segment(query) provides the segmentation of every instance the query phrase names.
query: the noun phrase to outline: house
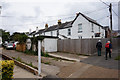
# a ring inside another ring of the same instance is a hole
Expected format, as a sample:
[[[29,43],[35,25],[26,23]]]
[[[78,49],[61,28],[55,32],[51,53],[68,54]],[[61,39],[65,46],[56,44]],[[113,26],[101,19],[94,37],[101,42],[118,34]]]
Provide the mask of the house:
[[[56,36],[60,38],[61,39],[80,39],[84,38],[82,39],[89,38],[105,38],[105,30],[103,26],[98,23],[94,20],[79,12],[80,13],[77,13],[75,18],[74,20],[63,23],[62,24],[61,20],[58,20],[58,24],[56,25],[50,26],[49,28],[48,24],[45,25],[45,29],[38,30],[34,31],[32,33],[31,32],[29,36],[32,37],[33,35],[36,36],[42,35],[47,36]]]
[[[112,34],[114,38],[115,37],[120,36],[120,30],[114,30]]]
[[[109,27],[110,26],[104,26],[105,32],[105,38],[110,38],[111,31]]]

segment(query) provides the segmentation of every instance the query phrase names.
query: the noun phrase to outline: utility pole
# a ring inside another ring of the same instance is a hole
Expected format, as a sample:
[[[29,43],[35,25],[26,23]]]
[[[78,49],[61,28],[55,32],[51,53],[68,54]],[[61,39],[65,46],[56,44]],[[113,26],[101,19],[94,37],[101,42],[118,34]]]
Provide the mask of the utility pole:
[[[112,44],[112,6],[111,2],[109,6],[110,18],[110,31],[111,29],[110,36],[110,40]]]

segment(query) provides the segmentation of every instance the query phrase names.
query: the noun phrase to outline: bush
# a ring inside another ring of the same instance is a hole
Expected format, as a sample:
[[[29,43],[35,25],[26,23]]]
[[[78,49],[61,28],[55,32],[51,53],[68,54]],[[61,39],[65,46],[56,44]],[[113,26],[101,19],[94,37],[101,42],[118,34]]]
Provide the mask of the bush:
[[[37,55],[37,51],[27,50],[25,50],[24,53],[27,54],[33,55]]]
[[[41,56],[47,57],[51,57],[48,55],[49,54],[41,51]]]
[[[14,78],[13,77],[13,73],[14,65],[14,61],[12,60],[3,60],[5,61],[0,61],[0,69],[2,72],[2,74],[0,74],[0,78],[2,78],[2,80],[6,80]]]

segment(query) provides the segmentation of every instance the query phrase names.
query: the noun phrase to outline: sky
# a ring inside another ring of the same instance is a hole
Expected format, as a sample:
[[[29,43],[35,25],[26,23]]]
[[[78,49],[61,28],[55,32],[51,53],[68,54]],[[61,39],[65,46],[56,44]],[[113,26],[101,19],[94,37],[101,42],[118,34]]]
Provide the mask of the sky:
[[[74,19],[76,15],[76,13],[80,12],[91,18],[95,20],[99,23],[104,26],[109,26],[109,11],[108,6],[111,2],[113,6],[112,9],[114,10],[113,15],[113,30],[117,30],[118,28],[118,1],[120,0],[114,0],[114,3],[113,0],[1,0],[0,3],[1,7],[2,6],[0,18],[0,28],[4,29],[5,30],[10,32],[11,34],[15,32],[29,32],[29,30],[33,31],[37,29],[35,28],[38,27],[40,29],[46,28],[45,27],[46,22],[48,25],[49,26],[57,24],[57,22],[60,18],[62,22],[70,21]],[[103,2],[104,2],[107,4],[106,6]]]

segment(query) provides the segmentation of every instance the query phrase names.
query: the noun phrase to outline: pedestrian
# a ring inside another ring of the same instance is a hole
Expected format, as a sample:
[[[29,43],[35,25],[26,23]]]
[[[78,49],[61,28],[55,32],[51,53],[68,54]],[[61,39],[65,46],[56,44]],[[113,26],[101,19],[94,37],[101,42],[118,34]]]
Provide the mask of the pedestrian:
[[[106,60],[107,60],[107,56],[109,52],[109,58],[111,58],[112,47],[112,43],[111,45],[110,41],[108,41],[105,46],[106,50],[106,54],[105,55]]]
[[[13,42],[13,49],[15,49],[15,44]]]
[[[102,45],[101,40],[97,40],[99,41],[96,43],[97,53],[98,51],[98,56],[101,56],[101,51]]]

